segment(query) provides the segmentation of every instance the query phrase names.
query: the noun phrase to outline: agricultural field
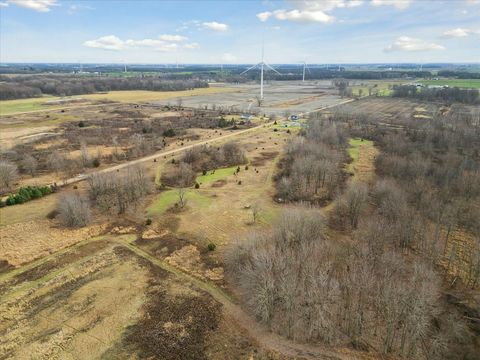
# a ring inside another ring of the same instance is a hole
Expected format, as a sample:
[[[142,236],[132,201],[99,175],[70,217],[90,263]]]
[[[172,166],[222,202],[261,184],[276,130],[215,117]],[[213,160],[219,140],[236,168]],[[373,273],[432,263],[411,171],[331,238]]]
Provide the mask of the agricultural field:
[[[419,82],[425,85],[435,85],[442,86],[446,85],[450,87],[456,87],[468,89],[480,89],[480,79],[445,79],[441,78],[437,80],[420,80]]]
[[[392,87],[395,85],[400,85],[406,82],[402,80],[381,80],[377,81],[373,80],[369,80],[361,81],[357,80],[353,81],[352,79],[351,84],[352,94],[355,96],[364,96],[368,95],[385,96],[390,96],[392,92]]]

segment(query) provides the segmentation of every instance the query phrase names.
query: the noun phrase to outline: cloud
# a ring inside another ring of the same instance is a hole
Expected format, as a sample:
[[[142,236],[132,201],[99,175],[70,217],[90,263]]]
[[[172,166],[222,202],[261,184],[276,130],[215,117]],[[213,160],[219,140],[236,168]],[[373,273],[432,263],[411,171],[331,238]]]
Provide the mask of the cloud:
[[[116,50],[114,51],[122,50],[126,48],[126,45],[124,41],[113,35],[107,35],[109,36],[104,36],[94,40],[91,40],[85,41],[83,45],[87,47],[102,49],[111,50]]]
[[[55,6],[59,6],[59,5],[57,0],[9,0],[8,2],[16,5],[22,7],[33,10],[39,12],[49,12],[51,7]]]
[[[237,59],[238,58],[234,55],[230,53],[224,53],[221,58],[222,61],[227,62],[235,62]]]
[[[259,13],[256,16],[260,21],[265,22],[272,17],[281,21],[287,21],[302,22],[306,23],[311,22],[328,23],[333,21],[335,18],[327,13],[337,8],[349,8],[359,6],[363,4],[363,0],[300,0],[292,0],[287,2],[292,5],[293,9],[280,9],[273,11],[267,11]]]
[[[162,40],[170,42],[182,42],[188,39],[187,37],[179,35],[173,35],[165,34],[159,36],[159,39]]]
[[[202,23],[203,27],[211,30],[220,32],[224,32],[228,31],[229,27],[227,24],[219,23],[215,21],[211,22],[204,22]]]
[[[136,40],[131,39],[123,40],[114,35],[104,36],[94,40],[85,41],[83,45],[87,47],[107,50],[118,51],[141,47],[150,48],[157,51],[168,52],[175,51],[180,47],[178,43],[188,40],[187,37],[176,35],[161,35],[156,39],[152,39],[148,38],[144,39]],[[188,49],[195,49],[199,47],[199,43],[190,43],[183,45],[183,48]]]
[[[392,6],[396,8],[396,9],[403,10],[409,7],[412,1],[413,0],[372,0],[371,3],[374,6]]]
[[[462,28],[456,28],[444,32],[442,35],[443,38],[459,38],[468,37],[471,32],[471,30]]]
[[[277,10],[273,12],[274,17],[278,20],[285,21],[285,20],[299,22],[314,22],[327,23],[333,21],[334,18],[322,11],[317,11],[301,10],[295,9],[290,11],[282,10]]]
[[[92,10],[96,9],[92,7],[87,5],[79,4],[73,4],[71,5],[70,5],[67,11],[68,14],[71,15],[83,10]]]
[[[429,43],[420,39],[407,37],[408,36],[402,36],[397,38],[395,42],[384,49],[385,52],[401,51],[412,52],[426,51],[437,50],[445,50],[444,46],[433,43]]]
[[[0,8],[8,7],[10,5],[8,3],[4,2],[0,2]]]
[[[197,49],[201,46],[196,42],[192,42],[194,43],[188,43],[184,45],[184,48],[187,49]]]
[[[259,13],[256,15],[258,19],[262,22],[264,22],[268,20],[273,14],[272,12],[267,11],[265,12]]]

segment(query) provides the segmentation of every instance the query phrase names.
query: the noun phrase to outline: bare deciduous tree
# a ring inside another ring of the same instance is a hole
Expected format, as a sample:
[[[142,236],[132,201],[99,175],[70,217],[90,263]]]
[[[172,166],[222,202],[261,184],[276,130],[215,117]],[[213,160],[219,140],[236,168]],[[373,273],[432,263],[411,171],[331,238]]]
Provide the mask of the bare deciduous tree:
[[[91,219],[90,205],[88,199],[79,195],[80,194],[69,193],[71,194],[66,194],[61,197],[57,205],[57,210],[59,214],[60,219],[64,226],[71,227],[82,227],[87,225],[90,223]]]
[[[28,154],[27,154],[23,157],[21,165],[24,171],[31,175],[33,177],[34,177],[38,166],[38,163],[36,159],[32,156]]]
[[[18,169],[16,165],[7,161],[0,161],[0,189],[2,192],[10,190],[15,181],[17,181],[18,177]]]

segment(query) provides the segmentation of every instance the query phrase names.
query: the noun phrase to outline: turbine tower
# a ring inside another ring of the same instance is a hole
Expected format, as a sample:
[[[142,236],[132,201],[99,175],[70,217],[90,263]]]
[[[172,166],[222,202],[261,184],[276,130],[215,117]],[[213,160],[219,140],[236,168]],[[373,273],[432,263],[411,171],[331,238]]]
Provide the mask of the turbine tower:
[[[303,71],[302,82],[306,81],[305,80],[305,77],[306,71],[307,69],[309,73],[311,73],[306,61],[306,59],[303,63]]]
[[[275,72],[280,75],[282,74],[276,70],[267,63],[264,60],[264,44],[262,44],[262,53],[261,62],[258,63],[249,68],[240,74],[241,75],[242,75],[251,70],[258,67],[260,68],[261,75],[260,84],[260,100],[264,100],[264,93],[263,89],[264,83],[264,69],[265,67]]]

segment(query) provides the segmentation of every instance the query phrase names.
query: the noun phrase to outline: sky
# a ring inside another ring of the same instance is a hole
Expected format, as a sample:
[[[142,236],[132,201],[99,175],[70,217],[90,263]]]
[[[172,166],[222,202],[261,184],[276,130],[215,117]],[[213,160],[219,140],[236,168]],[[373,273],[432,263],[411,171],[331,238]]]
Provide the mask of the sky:
[[[480,0],[328,0],[268,1],[264,0],[222,1],[137,1],[37,0],[0,0],[0,62],[136,63],[140,64],[187,63],[208,64],[251,63],[260,62],[263,42],[265,49],[265,61],[272,64],[285,63],[373,63],[480,62]]]

